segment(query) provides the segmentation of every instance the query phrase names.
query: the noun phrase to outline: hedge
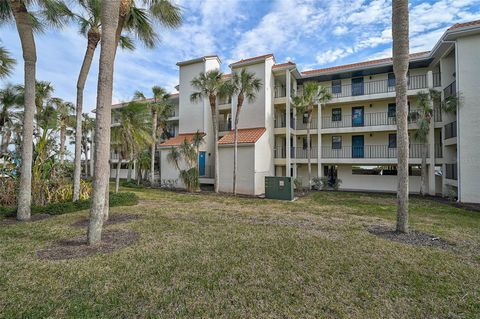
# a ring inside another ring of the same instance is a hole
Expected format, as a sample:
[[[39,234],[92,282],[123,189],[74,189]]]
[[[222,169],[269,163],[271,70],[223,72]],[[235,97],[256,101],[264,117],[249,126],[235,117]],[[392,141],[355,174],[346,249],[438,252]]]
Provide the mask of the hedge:
[[[49,204],[44,206],[32,206],[31,211],[32,214],[40,214],[59,215],[63,214],[70,213],[82,210],[89,209],[91,205],[91,200],[89,199],[87,200],[81,200],[74,202],[66,202]],[[129,192],[124,192],[120,193],[109,193],[109,207],[124,206],[132,206],[138,204],[138,198],[136,194]],[[7,217],[14,217],[16,214],[16,207],[10,207],[0,206],[0,216]]]

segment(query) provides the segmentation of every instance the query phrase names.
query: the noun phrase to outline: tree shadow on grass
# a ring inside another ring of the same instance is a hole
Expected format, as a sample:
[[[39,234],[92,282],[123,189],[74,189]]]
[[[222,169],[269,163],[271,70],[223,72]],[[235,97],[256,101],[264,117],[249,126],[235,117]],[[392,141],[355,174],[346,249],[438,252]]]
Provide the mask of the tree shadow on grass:
[[[131,221],[136,220],[142,219],[142,216],[137,214],[122,213],[118,213],[116,214],[112,214],[110,215],[108,220],[104,224],[104,226],[114,225],[116,224],[127,223]],[[89,222],[89,218],[83,218],[72,224],[71,225],[72,227],[79,228],[88,227]]]

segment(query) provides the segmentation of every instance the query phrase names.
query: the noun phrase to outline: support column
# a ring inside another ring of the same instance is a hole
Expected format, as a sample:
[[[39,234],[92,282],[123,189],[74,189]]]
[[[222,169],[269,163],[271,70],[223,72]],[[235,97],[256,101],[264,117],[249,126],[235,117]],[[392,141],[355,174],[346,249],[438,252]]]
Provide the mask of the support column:
[[[286,148],[286,176],[291,177],[291,168],[290,170],[291,164],[291,121],[290,117],[291,107],[291,74],[289,70],[286,70],[286,107],[285,111],[286,123],[286,144],[285,142]]]
[[[435,183],[435,124],[434,126],[435,120],[435,111],[433,101],[430,97],[429,102],[429,107],[433,110],[432,117],[430,121],[430,125],[428,139],[428,148],[429,156],[427,160],[428,168],[428,193],[433,196],[435,195],[436,184]],[[433,73],[431,70],[427,72],[427,83],[428,89],[434,89],[433,77]]]
[[[322,149],[322,144],[321,127],[322,109],[322,105],[318,103],[317,109],[318,107],[317,116],[317,175],[320,179],[323,176],[321,151]]]
[[[296,153],[297,143],[297,137],[295,133],[295,130],[291,130],[293,134],[291,135],[293,143],[292,145],[292,149],[288,150],[292,155],[293,152],[293,161],[292,159],[293,167],[293,177],[296,178],[297,178],[297,165],[295,157]],[[294,123],[293,126],[296,127],[297,115],[297,114],[296,110],[293,110],[293,119]]]

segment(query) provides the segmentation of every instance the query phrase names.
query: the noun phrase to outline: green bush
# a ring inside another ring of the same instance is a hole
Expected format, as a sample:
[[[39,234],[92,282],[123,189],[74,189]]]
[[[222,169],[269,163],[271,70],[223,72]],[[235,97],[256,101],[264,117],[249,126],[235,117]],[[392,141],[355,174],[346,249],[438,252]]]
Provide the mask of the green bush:
[[[31,213],[34,214],[40,214],[59,215],[63,214],[70,213],[82,210],[89,209],[91,205],[91,200],[80,200],[75,202],[66,202],[49,204],[44,206],[32,206]],[[132,206],[138,204],[138,198],[136,194],[128,192],[122,193],[110,193],[109,202],[109,207],[124,206]],[[7,217],[14,217],[16,213],[16,209],[12,207],[0,206],[0,216]]]

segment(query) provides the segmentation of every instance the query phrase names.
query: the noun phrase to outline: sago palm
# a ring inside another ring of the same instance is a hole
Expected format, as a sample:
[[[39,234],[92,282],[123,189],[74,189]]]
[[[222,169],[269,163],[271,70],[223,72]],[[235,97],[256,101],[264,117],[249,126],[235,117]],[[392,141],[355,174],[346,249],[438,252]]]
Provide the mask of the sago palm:
[[[320,107],[330,100],[332,96],[325,87],[321,86],[318,82],[310,81],[304,83],[303,88],[303,95],[293,97],[293,106],[298,112],[303,114],[307,112],[307,121],[306,125],[307,131],[307,152],[308,174],[308,187],[310,191],[311,185],[312,176],[311,169],[311,138],[310,134],[312,117],[314,110],[316,104]]]
[[[255,73],[249,72],[244,68],[239,72],[234,72],[231,80],[226,87],[231,87],[229,94],[237,96],[237,104],[234,123],[234,145],[233,190],[233,194],[236,195],[236,183],[238,160],[238,125],[243,104],[246,98],[251,103],[255,102],[256,96],[262,85],[261,80],[255,77]]]
[[[226,83],[223,77],[223,73],[219,70],[212,70],[205,72],[201,72],[198,77],[195,77],[191,82],[192,87],[198,91],[191,94],[189,99],[193,102],[199,101],[203,98],[207,99],[210,105],[213,129],[214,151],[215,164],[214,165],[214,189],[218,194],[219,188],[219,163],[218,140],[218,117],[217,98],[224,98],[227,91],[225,88]]]

